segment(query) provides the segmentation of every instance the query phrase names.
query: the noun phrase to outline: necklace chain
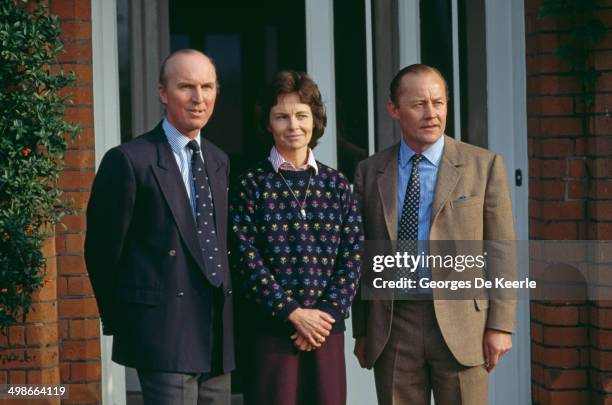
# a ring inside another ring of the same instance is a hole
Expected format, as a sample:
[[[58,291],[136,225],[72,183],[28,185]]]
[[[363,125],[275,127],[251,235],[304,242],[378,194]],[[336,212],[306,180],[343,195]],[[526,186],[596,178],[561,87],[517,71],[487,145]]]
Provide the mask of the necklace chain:
[[[305,191],[303,200],[300,204],[300,202],[293,190],[289,185],[285,178],[282,174],[280,170],[279,169],[278,173],[285,184],[289,190],[291,194],[299,206],[300,208],[300,214],[302,218],[302,219],[306,219],[306,213],[304,207],[309,189],[312,176],[312,171],[310,174],[309,179],[308,177],[307,187]]]

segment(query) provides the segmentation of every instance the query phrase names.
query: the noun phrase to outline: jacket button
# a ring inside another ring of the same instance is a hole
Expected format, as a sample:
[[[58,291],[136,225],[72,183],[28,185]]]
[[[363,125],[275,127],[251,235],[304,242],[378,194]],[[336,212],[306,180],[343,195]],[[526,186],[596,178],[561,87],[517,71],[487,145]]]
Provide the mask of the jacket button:
[[[184,296],[184,292],[179,292],[175,295],[180,298]]]
[[[173,249],[169,251],[168,254],[168,255],[172,257],[176,256],[176,250]]]
[[[227,252],[228,255],[231,255],[231,251],[229,249]]]
[[[227,295],[232,295],[233,291],[232,290],[228,290]]]

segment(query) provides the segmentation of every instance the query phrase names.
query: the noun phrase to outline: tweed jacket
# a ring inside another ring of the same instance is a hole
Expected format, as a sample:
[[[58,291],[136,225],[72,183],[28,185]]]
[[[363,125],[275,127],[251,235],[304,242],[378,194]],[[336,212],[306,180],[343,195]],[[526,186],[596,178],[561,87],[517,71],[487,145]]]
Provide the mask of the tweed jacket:
[[[457,141],[446,136],[444,149],[438,172],[431,211],[430,240],[515,240],[511,200],[505,166],[501,157],[487,150]],[[513,333],[515,321],[515,302],[510,300],[490,300],[481,296],[459,301],[441,299],[439,291],[434,289],[433,293],[436,318],[445,341],[457,361],[467,367],[485,363],[482,344],[485,329],[490,328]],[[397,196],[399,143],[370,157],[359,164],[355,174],[354,189],[362,210],[366,240],[397,240],[398,217]],[[370,369],[379,357],[390,335],[393,315],[394,300],[363,300],[359,291],[354,301],[352,319],[354,337],[366,336],[366,365]],[[489,269],[494,275],[495,269]]]

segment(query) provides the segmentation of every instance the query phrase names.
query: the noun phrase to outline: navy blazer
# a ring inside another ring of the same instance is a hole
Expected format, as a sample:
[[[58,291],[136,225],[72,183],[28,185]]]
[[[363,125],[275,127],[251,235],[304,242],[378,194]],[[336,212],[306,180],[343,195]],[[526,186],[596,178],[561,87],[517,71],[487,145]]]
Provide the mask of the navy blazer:
[[[124,365],[142,369],[175,372],[209,372],[207,365],[212,361],[207,338],[210,334],[210,292],[212,288],[204,276],[205,266],[201,253],[191,206],[173,154],[160,123],[154,130],[108,151],[101,162],[93,186],[87,210],[87,232],[85,244],[85,260],[99,308],[104,334],[113,335],[113,360]],[[224,373],[234,369],[234,347],[230,271],[227,254],[227,203],[229,162],[226,154],[210,142],[202,138],[201,144],[214,202],[220,257],[225,277],[222,287],[222,311],[222,364]]]

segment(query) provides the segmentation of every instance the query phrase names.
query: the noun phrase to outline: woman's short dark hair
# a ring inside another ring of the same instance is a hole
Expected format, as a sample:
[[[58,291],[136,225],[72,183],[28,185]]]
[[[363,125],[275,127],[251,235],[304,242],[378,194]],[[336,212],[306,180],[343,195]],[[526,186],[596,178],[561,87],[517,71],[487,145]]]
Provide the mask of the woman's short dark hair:
[[[323,104],[321,95],[317,84],[309,77],[307,73],[290,70],[285,70],[277,73],[270,83],[266,86],[259,99],[256,105],[256,115],[260,134],[265,138],[266,142],[273,144],[273,139],[268,129],[269,125],[269,115],[271,110],[278,102],[278,97],[284,95],[294,93],[298,94],[301,102],[309,106],[311,110],[313,118],[313,133],[312,138],[309,144],[309,148],[314,148],[323,134],[326,126],[327,120],[325,108]]]

